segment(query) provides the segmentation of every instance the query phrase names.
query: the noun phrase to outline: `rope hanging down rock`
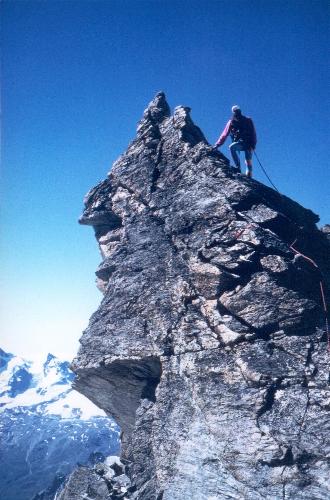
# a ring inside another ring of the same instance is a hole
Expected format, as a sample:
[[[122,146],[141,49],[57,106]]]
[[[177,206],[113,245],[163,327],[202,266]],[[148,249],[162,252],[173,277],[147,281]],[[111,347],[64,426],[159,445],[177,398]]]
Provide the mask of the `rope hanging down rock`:
[[[319,283],[322,302],[325,319],[325,328],[324,328],[327,338],[327,348],[330,353],[330,336],[329,327],[328,312],[327,305],[325,297],[324,288],[322,279],[320,279]],[[321,276],[322,276],[321,270],[314,260],[307,256],[302,253],[294,247],[297,241],[297,237],[290,246],[290,249],[297,255],[298,255],[303,258],[318,270]]]
[[[327,342],[327,349],[330,353],[330,337],[329,324],[327,303],[326,301],[323,282],[321,278],[319,283],[321,299],[322,301],[325,323],[324,330],[326,334]],[[314,260],[302,253],[297,249],[293,246],[297,243],[297,238],[290,244],[290,249],[297,255],[298,255],[304,259],[310,264],[317,269],[320,275],[322,276],[321,270]],[[245,230],[253,228],[252,227],[256,224],[250,223],[247,226],[238,231],[234,233],[234,238],[238,240]]]
[[[254,154],[261,168],[269,181],[275,190],[280,194],[281,194],[280,192],[272,181],[268,174],[267,174],[266,170],[261,163],[255,151],[254,150]]]

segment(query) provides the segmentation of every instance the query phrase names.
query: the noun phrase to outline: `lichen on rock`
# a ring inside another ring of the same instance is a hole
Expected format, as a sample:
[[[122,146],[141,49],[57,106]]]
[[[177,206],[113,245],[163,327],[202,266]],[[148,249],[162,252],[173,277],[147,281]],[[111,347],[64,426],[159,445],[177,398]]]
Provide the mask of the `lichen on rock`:
[[[329,298],[330,273],[328,232],[317,229],[318,216],[293,201],[256,181],[234,172],[225,157],[210,146],[201,131],[192,121],[189,107],[177,107],[172,117],[164,93],[159,93],[144,112],[135,140],[114,164],[107,178],[88,193],[80,222],[94,227],[103,260],[96,273],[104,297],[82,337],[80,350],[72,365],[77,375],[75,387],[116,419],[122,430],[122,455],[135,495],[139,500],[262,499],[329,499],[329,360],[323,328],[324,316],[319,286],[321,272],[326,294]],[[290,247],[294,239],[299,250],[317,262],[319,270],[297,257]]]

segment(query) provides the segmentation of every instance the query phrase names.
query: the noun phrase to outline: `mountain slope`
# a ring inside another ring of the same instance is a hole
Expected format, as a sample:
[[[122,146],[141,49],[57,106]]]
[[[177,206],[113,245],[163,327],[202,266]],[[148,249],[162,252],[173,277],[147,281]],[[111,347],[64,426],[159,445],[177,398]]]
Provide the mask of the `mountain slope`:
[[[0,349],[0,452],[0,500],[30,500],[40,491],[51,486],[54,481],[56,488],[79,462],[89,463],[118,451],[118,429],[114,422],[108,419],[102,411],[71,388],[74,377],[68,362],[62,362],[50,353],[43,364],[32,363]]]

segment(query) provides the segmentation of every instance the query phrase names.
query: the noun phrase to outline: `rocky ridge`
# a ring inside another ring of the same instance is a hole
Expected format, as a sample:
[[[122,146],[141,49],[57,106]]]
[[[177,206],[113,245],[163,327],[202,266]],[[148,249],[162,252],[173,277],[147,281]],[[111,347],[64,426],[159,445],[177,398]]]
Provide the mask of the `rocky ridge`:
[[[146,109],[137,129],[137,137],[113,166],[107,178],[87,194],[80,223],[93,226],[103,260],[96,273],[99,288],[104,292],[104,298],[81,339],[81,347],[72,367],[77,375],[74,387],[115,418],[122,430],[122,456],[135,498],[142,500],[225,499],[324,499],[330,496],[329,467],[329,355],[327,351],[320,279],[329,298],[330,272],[328,230],[317,229],[318,216],[292,200],[257,182],[235,172],[221,153],[213,150],[198,127],[192,121],[189,108],[178,106],[172,115],[163,93],[159,93]],[[301,253],[317,262],[317,269]],[[103,498],[112,498],[109,488]]]

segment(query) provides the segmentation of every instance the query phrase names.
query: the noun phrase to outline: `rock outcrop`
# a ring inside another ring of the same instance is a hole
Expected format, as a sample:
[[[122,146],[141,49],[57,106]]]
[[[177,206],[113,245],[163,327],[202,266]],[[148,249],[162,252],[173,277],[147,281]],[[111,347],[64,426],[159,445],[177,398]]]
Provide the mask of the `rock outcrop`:
[[[125,474],[125,467],[117,457],[110,456],[103,462],[97,463],[94,467],[80,466],[72,473],[63,489],[58,492],[55,500],[75,500],[79,499],[108,500],[124,500],[132,498],[131,494],[136,493],[136,487],[131,485],[130,479]]]
[[[328,232],[317,229],[318,216],[292,200],[259,183],[235,172],[221,153],[213,150],[198,127],[193,124],[188,107],[176,107],[172,117],[163,93],[159,93],[146,109],[137,129],[137,137],[113,166],[107,178],[87,194],[80,223],[93,226],[103,259],[96,273],[99,287],[105,295],[82,337],[80,350],[72,366],[77,375],[75,387],[117,420],[122,430],[122,459],[131,482],[132,497],[142,500],[261,499],[325,499],[330,497],[330,422],[329,365],[320,280],[328,298],[330,273]],[[317,268],[304,258],[301,253],[317,262]]]

